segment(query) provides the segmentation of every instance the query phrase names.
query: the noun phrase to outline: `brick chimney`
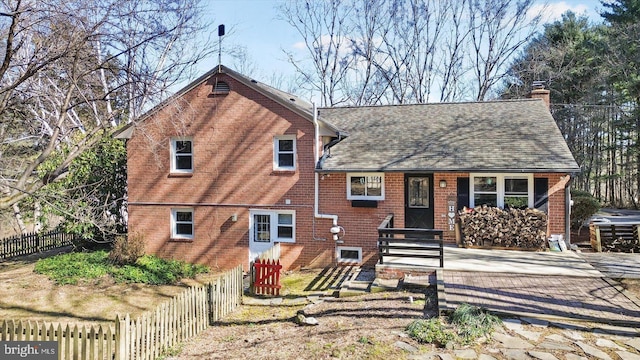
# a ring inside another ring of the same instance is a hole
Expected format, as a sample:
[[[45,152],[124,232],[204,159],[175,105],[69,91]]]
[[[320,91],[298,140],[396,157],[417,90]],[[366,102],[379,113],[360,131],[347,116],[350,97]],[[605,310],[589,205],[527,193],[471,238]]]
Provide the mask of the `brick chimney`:
[[[550,91],[546,89],[543,81],[534,81],[532,85],[532,90],[529,97],[531,98],[538,99],[543,99],[548,109],[550,106]]]

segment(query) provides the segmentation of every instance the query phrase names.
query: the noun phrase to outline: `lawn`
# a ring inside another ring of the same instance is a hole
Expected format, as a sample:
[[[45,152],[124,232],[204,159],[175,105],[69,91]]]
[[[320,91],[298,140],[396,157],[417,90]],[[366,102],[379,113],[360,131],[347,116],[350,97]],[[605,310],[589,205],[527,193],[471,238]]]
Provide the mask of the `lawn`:
[[[183,291],[189,286],[210,281],[216,277],[215,273],[197,274],[194,279],[184,279],[170,285],[154,285],[135,283],[126,283],[127,279],[110,276],[104,273],[100,263],[95,263],[93,269],[85,269],[82,273],[95,275],[92,279],[75,278],[76,284],[68,284],[67,280],[75,277],[70,273],[65,277],[55,280],[46,275],[34,272],[37,260],[5,261],[0,264],[0,301],[0,319],[43,321],[58,323],[65,322],[83,324],[112,322],[117,314],[123,315],[127,313],[134,317],[150,310]],[[83,266],[76,263],[65,270],[59,270],[57,276],[61,272],[77,270]],[[135,274],[137,270],[129,270]]]

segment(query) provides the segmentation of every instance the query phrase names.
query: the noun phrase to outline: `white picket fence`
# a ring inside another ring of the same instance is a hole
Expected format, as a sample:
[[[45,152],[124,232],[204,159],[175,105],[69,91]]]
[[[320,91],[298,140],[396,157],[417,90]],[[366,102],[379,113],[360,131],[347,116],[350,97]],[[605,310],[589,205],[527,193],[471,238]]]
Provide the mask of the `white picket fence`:
[[[192,287],[159,306],[153,311],[131,320],[128,314],[123,317],[117,316],[114,325],[97,325],[83,326],[26,321],[0,320],[0,341],[58,341],[59,360],[126,360],[155,359],[167,350],[188,339],[195,336],[238,307],[242,299],[242,266],[237,267],[223,274],[214,282],[200,286]]]

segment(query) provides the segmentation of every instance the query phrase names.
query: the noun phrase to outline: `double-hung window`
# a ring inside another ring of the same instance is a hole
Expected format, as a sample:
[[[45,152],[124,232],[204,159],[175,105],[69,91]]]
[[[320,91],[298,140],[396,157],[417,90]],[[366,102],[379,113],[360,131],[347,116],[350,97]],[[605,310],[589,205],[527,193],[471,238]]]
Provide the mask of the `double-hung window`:
[[[171,239],[193,239],[194,235],[194,210],[191,208],[175,208],[171,210]]]
[[[273,166],[274,170],[296,170],[296,139],[295,135],[282,135],[274,137],[274,151]]]
[[[472,207],[484,205],[505,208],[516,208],[521,209],[533,207],[534,198],[533,194],[534,184],[532,174],[471,174],[470,188],[470,206]]]
[[[347,176],[347,200],[384,200],[384,173],[349,173]]]
[[[171,138],[171,172],[176,173],[193,173],[193,139],[189,137]]]
[[[289,210],[251,210],[250,213],[250,236],[252,241],[257,242],[295,242],[295,211]]]

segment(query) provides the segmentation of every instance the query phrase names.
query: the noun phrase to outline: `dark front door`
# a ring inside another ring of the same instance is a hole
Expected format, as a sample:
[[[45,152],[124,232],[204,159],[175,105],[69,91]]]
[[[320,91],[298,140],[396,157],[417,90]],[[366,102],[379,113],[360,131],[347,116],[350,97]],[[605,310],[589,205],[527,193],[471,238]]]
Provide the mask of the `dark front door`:
[[[410,228],[420,228],[433,229],[434,225],[433,194],[433,174],[405,174],[405,227]]]

